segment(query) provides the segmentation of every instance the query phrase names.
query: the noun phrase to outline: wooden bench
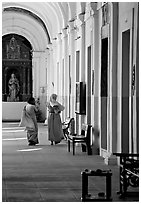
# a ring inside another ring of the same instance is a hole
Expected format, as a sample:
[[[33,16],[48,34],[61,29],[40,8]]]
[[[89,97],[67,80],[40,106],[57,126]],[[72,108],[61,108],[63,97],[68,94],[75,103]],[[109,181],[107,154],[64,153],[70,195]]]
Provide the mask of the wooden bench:
[[[70,143],[72,143],[73,151],[73,155],[75,155],[75,144],[77,143],[81,143],[82,145],[84,144],[86,145],[86,149],[89,156],[90,155],[92,154],[90,143],[90,137],[91,129],[91,125],[86,124],[82,124],[81,135],[74,134],[72,135],[69,134],[68,137],[68,152],[70,152]]]
[[[71,125],[74,120],[74,118],[67,117],[65,121],[62,123],[62,127],[65,139],[67,140],[68,139],[68,135],[71,134],[73,134],[72,130],[69,129],[71,129]]]
[[[113,153],[113,155],[117,155],[115,156],[120,157],[120,189],[117,193],[121,195],[120,196],[121,198],[127,196],[128,193],[128,195],[132,193],[130,192],[127,191],[127,190],[129,186],[135,187],[139,187],[139,154],[127,153]]]

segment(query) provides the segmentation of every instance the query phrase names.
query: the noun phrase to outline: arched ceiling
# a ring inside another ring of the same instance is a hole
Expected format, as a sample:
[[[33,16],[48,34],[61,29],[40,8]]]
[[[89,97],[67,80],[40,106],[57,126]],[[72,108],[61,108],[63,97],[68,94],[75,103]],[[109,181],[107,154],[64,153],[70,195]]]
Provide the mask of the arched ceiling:
[[[79,13],[84,12],[86,2],[31,2],[3,2],[2,5],[3,12],[2,17],[2,23],[3,29],[2,31],[3,35],[4,35],[13,31],[18,33],[19,34],[25,33],[25,36],[28,38],[29,35],[30,40],[35,37],[36,40],[39,41],[38,38],[40,39],[39,45],[34,45],[34,47],[39,47],[35,49],[45,49],[46,46],[47,48],[47,44],[50,44],[55,37],[56,39],[56,37],[59,32],[60,34],[62,29],[67,27],[68,23],[68,21],[72,19],[76,19],[76,13],[79,12]],[[14,26],[13,24],[14,21]]]
[[[76,15],[76,2],[69,2],[71,3],[65,2],[20,2],[4,2],[2,3],[3,13],[8,13],[9,11],[13,11],[14,13],[19,12],[23,12],[21,13],[27,14],[33,18],[34,17],[42,25],[49,35],[50,39],[53,39],[57,33],[59,33],[63,27],[66,27],[67,25],[68,20],[72,18]]]

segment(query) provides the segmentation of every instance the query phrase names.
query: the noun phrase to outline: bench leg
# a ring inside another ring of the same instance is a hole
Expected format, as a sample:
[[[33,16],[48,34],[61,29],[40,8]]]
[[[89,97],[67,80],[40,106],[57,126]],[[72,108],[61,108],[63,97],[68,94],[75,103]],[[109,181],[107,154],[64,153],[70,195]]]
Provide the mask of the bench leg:
[[[70,152],[70,140],[68,138],[68,152]]]
[[[75,142],[74,141],[72,142],[73,148],[73,155],[75,155]]]
[[[127,184],[126,173],[124,169],[123,178],[123,196],[125,196],[127,191]]]

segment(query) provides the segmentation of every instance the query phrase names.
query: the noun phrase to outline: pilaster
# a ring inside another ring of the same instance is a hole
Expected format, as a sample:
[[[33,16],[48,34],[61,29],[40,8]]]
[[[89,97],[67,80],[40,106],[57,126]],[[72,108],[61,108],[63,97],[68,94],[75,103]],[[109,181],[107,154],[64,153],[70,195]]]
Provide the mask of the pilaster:
[[[54,71],[53,56],[53,44],[48,44],[47,47],[48,52],[47,50],[46,52],[48,61],[47,59],[47,99],[49,100],[51,94],[54,93]]]
[[[57,74],[57,86],[58,100],[62,103],[63,90],[62,92],[63,87],[62,83],[63,79],[62,80],[63,76],[62,61],[62,34],[63,36],[62,32],[61,32],[57,34],[57,54],[56,59],[57,57],[56,64],[57,62],[56,66],[58,70],[59,69],[56,74]],[[58,77],[59,74],[59,79]]]
[[[84,50],[86,50],[85,43],[85,26],[84,15],[86,14],[82,13],[78,15],[78,31],[80,35],[80,36],[77,37],[77,43],[79,44],[80,48],[80,64],[79,77],[79,81],[86,82],[86,78],[85,73],[86,73],[85,62],[85,55],[86,51]],[[85,117],[86,119],[85,115],[80,115],[78,121],[79,119],[79,132],[81,132],[81,128],[83,122],[84,124]]]
[[[81,42],[80,40],[81,44],[80,46],[81,48],[81,53],[80,60],[81,58],[80,65],[80,74],[79,78],[80,76],[80,81],[85,81],[85,25],[84,18],[84,14],[79,14],[78,17],[80,24],[80,30],[81,34],[80,38],[81,36]]]

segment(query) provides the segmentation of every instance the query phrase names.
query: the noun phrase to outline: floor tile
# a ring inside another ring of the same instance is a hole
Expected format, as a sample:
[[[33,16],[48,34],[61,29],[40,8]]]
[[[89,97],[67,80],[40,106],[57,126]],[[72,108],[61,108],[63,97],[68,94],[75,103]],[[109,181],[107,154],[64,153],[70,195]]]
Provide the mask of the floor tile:
[[[57,189],[40,189],[40,193],[43,200],[47,202],[75,202],[76,200],[75,196],[74,195],[70,190],[61,189],[55,188]]]
[[[36,189],[7,189],[7,196],[8,202],[41,202],[42,200],[41,196],[38,190]]]

